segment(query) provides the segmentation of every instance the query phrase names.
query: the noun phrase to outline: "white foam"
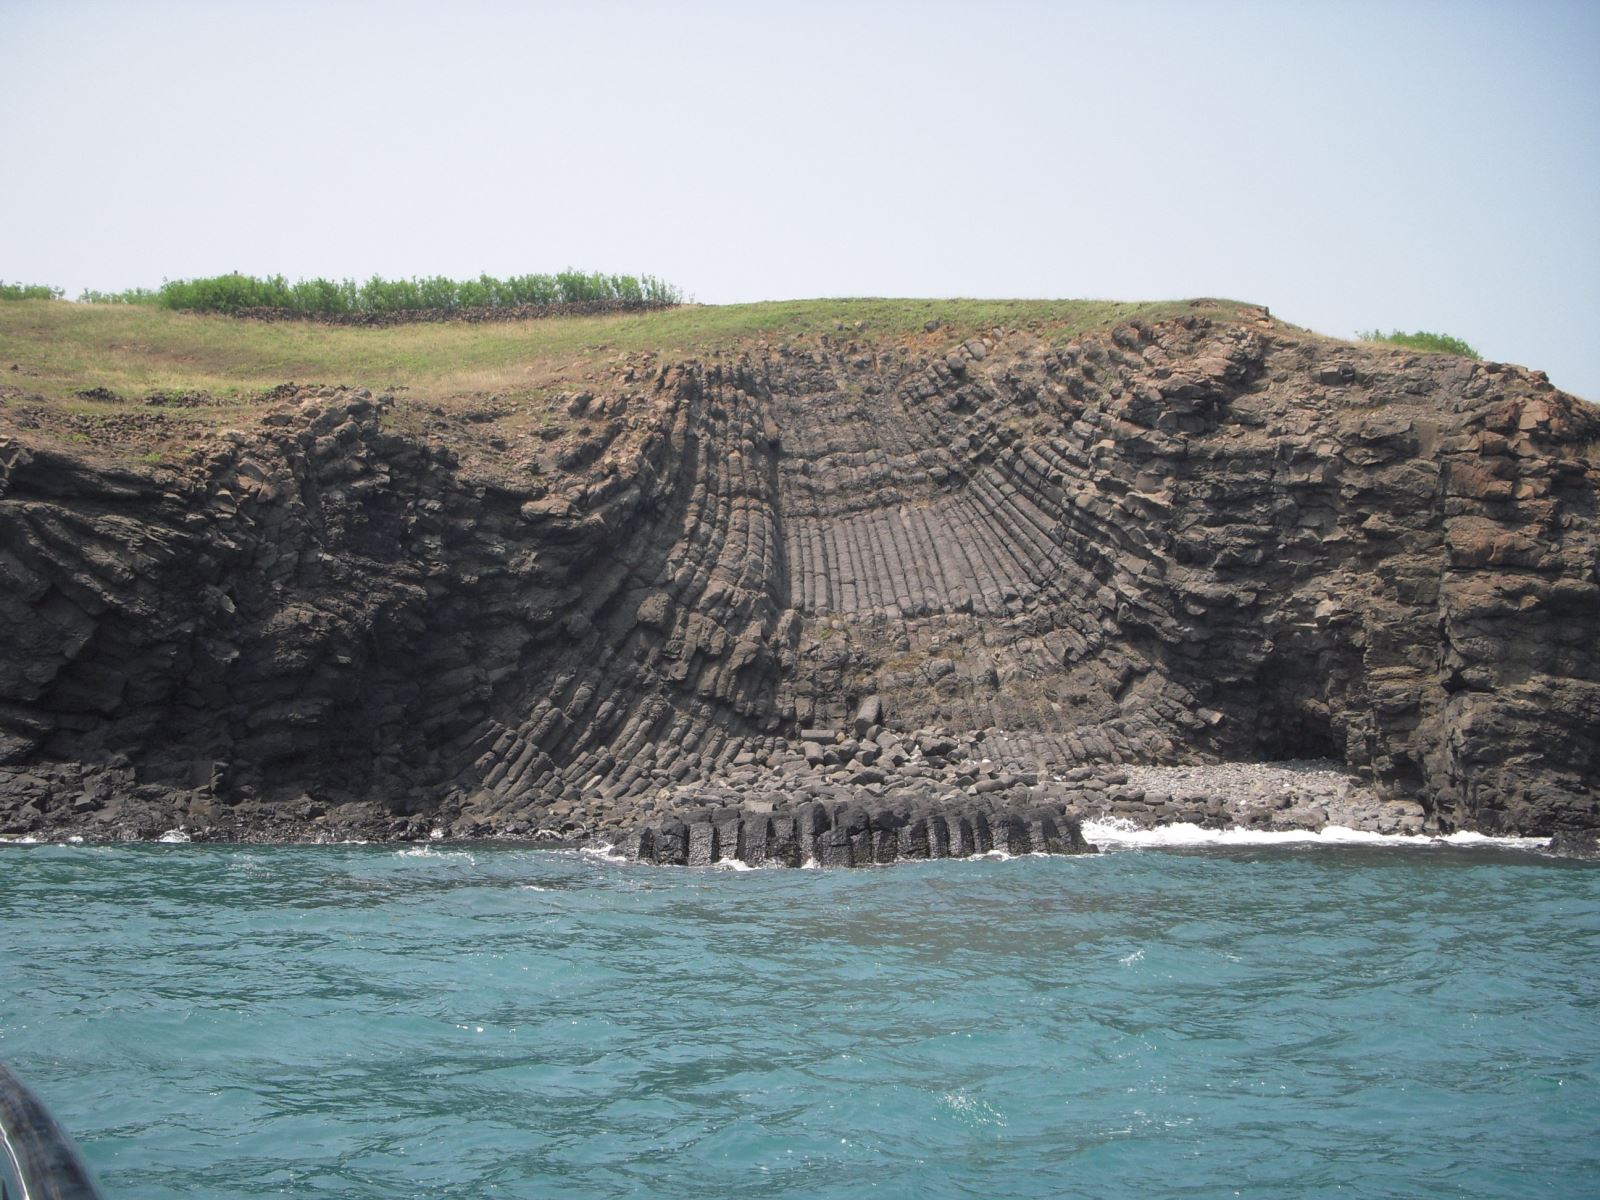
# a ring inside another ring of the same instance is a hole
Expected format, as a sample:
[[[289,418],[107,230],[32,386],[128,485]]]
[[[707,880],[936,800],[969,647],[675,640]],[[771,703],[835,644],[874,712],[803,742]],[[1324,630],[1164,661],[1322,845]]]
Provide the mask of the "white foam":
[[[404,848],[394,852],[400,857],[437,859],[464,860],[470,865],[476,865],[476,858],[470,851],[460,850],[439,849],[426,845],[418,845]]]
[[[1209,829],[1188,822],[1145,828],[1123,818],[1085,820],[1082,833],[1087,840],[1108,849],[1128,849],[1208,846],[1369,845],[1431,847],[1446,846],[1478,846],[1511,849],[1539,849],[1548,845],[1549,838],[1525,837],[1494,837],[1474,832],[1461,832],[1445,836],[1386,834],[1331,825],[1315,831],[1268,831],[1237,828]]]
[[[585,856],[609,863],[624,865],[637,865],[634,861],[626,858],[616,851],[615,845],[598,845],[580,848],[579,853]],[[755,866],[736,859],[723,858],[710,865],[708,869],[737,872],[754,871],[780,866],[780,863],[773,862],[760,866]],[[815,866],[815,861],[808,861],[805,866]]]
[[[1472,831],[1461,831],[1436,840],[1452,845],[1476,845],[1480,844],[1518,848],[1538,849],[1549,847],[1550,837],[1520,837],[1508,836],[1496,837]]]
[[[192,839],[188,832],[179,827],[164,832],[156,839],[158,843],[176,844],[189,843]]]

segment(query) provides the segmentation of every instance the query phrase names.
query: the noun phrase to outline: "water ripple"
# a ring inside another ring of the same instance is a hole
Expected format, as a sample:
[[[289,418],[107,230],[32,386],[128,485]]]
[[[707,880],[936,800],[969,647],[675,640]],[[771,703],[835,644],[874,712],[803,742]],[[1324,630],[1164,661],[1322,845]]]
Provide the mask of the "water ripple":
[[[930,1197],[1580,1195],[1600,1176],[1600,871],[1492,846],[1264,845],[1151,848],[1090,858],[934,863],[858,872],[646,870],[590,856],[496,848],[6,847],[0,850],[0,1055],[45,1093],[115,1197],[217,1196]]]

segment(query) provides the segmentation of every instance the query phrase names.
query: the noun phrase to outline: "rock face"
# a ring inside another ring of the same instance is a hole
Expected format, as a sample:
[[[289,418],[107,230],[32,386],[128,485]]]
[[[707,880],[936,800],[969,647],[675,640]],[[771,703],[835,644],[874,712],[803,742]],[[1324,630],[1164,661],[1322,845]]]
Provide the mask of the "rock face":
[[[982,796],[985,813],[1110,811],[1131,767],[1318,757],[1343,763],[1416,828],[1537,832],[1600,827],[1600,417],[1520,368],[1331,342],[1273,324],[1243,325],[1194,318],[1056,343],[1014,330],[956,344],[943,331],[896,346],[835,339],[658,367],[572,402],[581,431],[542,474],[495,478],[461,465],[455,450],[391,427],[385,399],[340,390],[286,398],[249,431],[220,436],[176,471],[101,470],[14,438],[0,444],[0,831],[195,828],[474,834],[648,836],[658,860],[770,853],[782,811],[827,812],[830,855],[920,821],[934,847]]]

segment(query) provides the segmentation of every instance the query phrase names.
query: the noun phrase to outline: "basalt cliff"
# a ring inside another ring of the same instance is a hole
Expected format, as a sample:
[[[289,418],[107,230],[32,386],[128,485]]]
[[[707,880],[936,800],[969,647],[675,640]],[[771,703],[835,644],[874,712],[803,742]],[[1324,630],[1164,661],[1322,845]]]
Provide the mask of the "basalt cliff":
[[[402,421],[392,396],[353,388],[286,389],[172,463],[106,465],[8,423],[0,441],[0,832],[150,837],[172,827],[214,837],[493,835],[620,840],[642,858],[867,861],[989,849],[1074,849],[1081,816],[1553,833],[1600,826],[1600,415],[1525,369],[1324,339],[1269,320],[1196,315],[1058,339],[1036,330],[935,330],[899,339],[860,338],[849,328],[692,359],[638,354],[560,400],[558,426],[500,428],[501,411]]]

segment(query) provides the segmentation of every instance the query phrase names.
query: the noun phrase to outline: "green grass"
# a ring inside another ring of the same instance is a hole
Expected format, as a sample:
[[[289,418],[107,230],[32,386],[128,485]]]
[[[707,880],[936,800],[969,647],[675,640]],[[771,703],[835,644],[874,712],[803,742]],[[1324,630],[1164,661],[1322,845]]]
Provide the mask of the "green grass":
[[[158,290],[137,288],[115,293],[84,291],[79,301],[100,304],[151,304],[178,311],[233,313],[250,309],[277,309],[309,315],[380,314],[410,311],[599,304],[635,307],[665,307],[683,302],[681,290],[655,277],[567,271],[552,275],[533,274],[500,278],[483,275],[476,279],[454,280],[442,276],[395,280],[375,276],[360,285],[354,280],[302,279],[291,284],[282,274],[263,278],[238,274],[164,282]]]
[[[241,321],[227,316],[174,312],[145,305],[81,305],[57,301],[26,301],[0,308],[0,379],[57,402],[72,402],[79,391],[103,386],[126,399],[141,399],[151,391],[198,391],[245,402],[282,381],[406,389],[417,399],[492,393],[522,394],[591,375],[622,355],[651,351],[673,358],[724,352],[759,342],[814,341],[823,338],[869,341],[922,335],[925,322],[940,320],[940,341],[999,326],[1035,328],[1060,341],[1137,317],[1152,321],[1199,313],[1232,319],[1243,307],[1226,301],[1116,302],[845,299],[708,306],[484,324],[435,323],[366,328],[305,323]],[[5,374],[13,362],[28,374]]]
[[[937,349],[998,326],[1029,328],[1056,344],[1136,318],[1150,322],[1191,315],[1254,320],[1260,310],[1227,301],[1172,301],[1137,304],[1103,301],[975,301],[971,299],[818,299],[723,306],[699,306],[491,323],[421,323],[373,328],[303,322],[261,322],[133,304],[72,304],[62,301],[24,301],[0,307],[0,383],[39,397],[61,413],[104,414],[123,406],[77,395],[103,386],[131,407],[153,392],[205,392],[220,403],[169,413],[213,428],[249,425],[263,393],[285,381],[398,390],[412,403],[475,403],[492,394],[532,405],[610,371],[629,355],[653,354],[657,363],[772,346],[924,341]],[[937,334],[922,331],[930,320],[942,322]]]
[[[1397,330],[1386,333],[1376,329],[1358,332],[1357,337],[1361,340],[1384,343],[1425,352],[1450,354],[1479,360],[1482,356],[1471,346],[1463,340],[1446,334],[1422,331],[1407,333]]]

